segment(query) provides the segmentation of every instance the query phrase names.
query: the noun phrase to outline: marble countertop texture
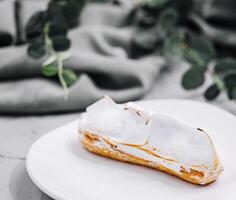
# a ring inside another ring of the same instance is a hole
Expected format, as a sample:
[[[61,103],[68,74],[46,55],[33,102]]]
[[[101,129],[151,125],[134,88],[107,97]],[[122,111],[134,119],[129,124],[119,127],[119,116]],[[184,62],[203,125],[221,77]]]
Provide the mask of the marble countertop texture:
[[[72,113],[70,114],[49,115],[41,116],[0,116],[0,200],[48,200],[52,199],[39,190],[28,177],[25,167],[25,158],[30,147],[37,139],[51,130],[66,123],[78,118],[79,113]],[[172,70],[171,72],[163,73],[147,96],[143,99],[154,99],[173,98],[186,99],[203,100],[202,95],[203,90],[199,90],[187,92],[182,89],[179,83],[182,72],[179,69],[178,71]],[[222,107],[234,113],[236,112],[232,108],[236,107],[234,103],[228,103],[224,100],[218,100],[213,103],[218,106]]]

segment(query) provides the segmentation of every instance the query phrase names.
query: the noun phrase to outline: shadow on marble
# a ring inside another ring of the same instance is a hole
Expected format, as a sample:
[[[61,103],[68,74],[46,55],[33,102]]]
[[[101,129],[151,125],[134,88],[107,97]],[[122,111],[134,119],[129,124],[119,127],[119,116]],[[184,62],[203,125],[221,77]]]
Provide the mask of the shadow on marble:
[[[16,200],[54,200],[48,196],[39,189],[37,187],[30,179],[28,175],[26,170],[25,161],[23,161],[19,163],[13,171],[10,180],[9,189],[13,199]]]

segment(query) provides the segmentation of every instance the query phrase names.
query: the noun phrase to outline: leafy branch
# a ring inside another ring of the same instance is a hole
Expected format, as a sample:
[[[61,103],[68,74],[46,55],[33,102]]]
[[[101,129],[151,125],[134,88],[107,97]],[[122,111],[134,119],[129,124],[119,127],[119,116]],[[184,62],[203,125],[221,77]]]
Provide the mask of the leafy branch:
[[[134,27],[133,38],[131,49],[131,57],[139,57],[156,51],[161,53],[169,63],[173,63],[177,60],[184,60],[190,63],[190,68],[183,74],[181,84],[185,90],[195,89],[203,85],[205,81],[206,74],[209,74],[212,78],[212,84],[207,89],[204,94],[204,97],[208,100],[213,100],[222,92],[226,92],[230,100],[231,99],[236,99],[236,60],[232,58],[221,58],[219,53],[215,51],[214,44],[209,38],[199,33],[193,25],[189,14],[193,12],[194,1],[190,0],[181,0],[177,1],[165,0],[144,0],[135,8],[133,20]]]
[[[68,89],[71,85],[77,81],[78,77],[74,71],[70,69],[64,69],[64,61],[70,57],[69,49],[71,45],[71,42],[67,35],[68,31],[74,27],[78,26],[79,22],[79,15],[85,3],[85,0],[51,0],[48,4],[47,10],[36,12],[29,20],[26,27],[26,37],[29,44],[27,52],[28,52],[28,55],[35,59],[47,58],[42,67],[42,74],[47,77],[57,77],[65,92],[65,100],[68,96]]]

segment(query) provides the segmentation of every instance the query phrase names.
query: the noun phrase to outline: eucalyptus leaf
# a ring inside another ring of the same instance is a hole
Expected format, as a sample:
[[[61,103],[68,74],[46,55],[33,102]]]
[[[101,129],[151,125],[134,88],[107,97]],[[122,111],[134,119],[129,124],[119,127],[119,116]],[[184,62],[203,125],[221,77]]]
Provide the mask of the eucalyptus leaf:
[[[207,67],[206,66],[206,63],[202,58],[201,54],[196,49],[187,47],[184,47],[183,50],[183,54],[185,59],[193,65],[203,68]]]
[[[65,24],[66,26],[66,21],[63,10],[63,5],[58,2],[59,3],[54,3],[50,2],[48,6],[47,13],[49,21],[53,24]]]
[[[49,29],[49,37],[62,36],[66,36],[68,31],[68,29],[66,25],[65,24],[57,23],[52,23],[54,24],[50,24]]]
[[[191,68],[185,72],[182,78],[182,85],[185,89],[189,90],[187,89],[194,89],[200,86],[204,83],[204,70],[201,68],[195,67],[193,67]]]
[[[213,100],[220,94],[220,90],[216,84],[212,84],[212,85],[208,87],[204,94],[204,97],[208,100]]]
[[[57,75],[58,71],[58,68],[57,67],[52,65],[47,65],[49,66],[44,66],[42,69],[42,73],[44,76],[51,77]]]
[[[232,74],[230,74],[224,77],[223,82],[224,80],[224,84],[226,88],[230,88],[236,86],[236,73]]]
[[[77,81],[78,78],[76,73],[73,71],[69,69],[64,69],[63,72],[63,77],[68,87],[70,86]]]
[[[181,22],[184,22],[193,9],[194,5],[194,0],[169,0],[165,6],[167,7],[171,7],[176,10],[179,14],[179,18]]]
[[[227,58],[220,60],[215,66],[214,71],[215,69],[215,73],[220,74],[225,74],[231,71],[235,72],[236,74],[236,60],[232,58]]]
[[[149,6],[144,6],[140,8],[136,11],[135,16],[135,18],[134,23],[136,27],[146,28],[149,27],[155,26],[155,25],[157,22],[158,11],[157,13],[156,10],[148,7]]]
[[[36,38],[42,35],[44,26],[46,22],[47,18],[45,12],[41,11],[39,11],[32,15],[32,16],[29,20],[26,25],[26,30],[25,28],[26,33],[26,37],[28,41],[31,41]]]
[[[69,49],[70,48],[70,44],[71,44],[69,39],[64,36],[57,36],[52,38],[53,48],[54,50],[59,52],[61,51],[65,51]]]
[[[215,52],[214,53],[214,48],[212,44],[209,40],[209,39],[206,38],[201,36],[202,37],[195,37],[197,36],[193,37],[193,35],[188,42],[189,45],[193,48],[203,53],[202,55],[205,60],[208,61],[214,56]]]
[[[235,100],[236,100],[236,86],[229,88],[228,91],[228,95],[230,99]]]
[[[48,6],[46,10],[35,13],[30,19],[27,24],[26,28],[26,32],[27,40],[30,44],[28,48],[28,53],[31,57],[35,58],[40,58],[47,53],[47,59],[43,64],[42,73],[44,76],[51,77],[58,75],[58,79],[65,92],[65,96],[69,95],[68,94],[67,87],[73,84],[78,78],[75,72],[71,70],[63,68],[63,62],[71,56],[68,50],[70,47],[71,42],[67,36],[68,30],[78,25],[79,19],[79,15],[83,7],[87,0],[49,0]]]
[[[171,0],[145,0],[147,1],[143,0],[143,2],[146,2],[149,6],[154,7],[163,7]]]
[[[70,28],[76,27],[78,25],[79,21],[79,16],[84,6],[87,1],[85,0],[51,0],[49,4],[49,11],[54,13],[55,17],[59,15],[55,13],[60,13],[61,16],[63,16],[63,23],[64,23]],[[58,19],[55,20],[58,21]]]
[[[28,47],[27,51],[29,56],[30,56],[35,59],[38,59],[44,56],[46,52],[45,46],[45,42],[44,42],[43,38],[38,38],[34,40]]]
[[[164,45],[163,50],[165,55],[171,55],[171,57],[175,56],[177,55],[182,57],[183,52],[182,51],[181,47],[184,43],[184,32],[177,30],[176,32],[169,37],[164,41]]]
[[[178,18],[178,12],[177,14],[176,10],[172,9],[168,9],[166,10],[161,13],[159,21],[160,25],[164,31],[171,31],[173,29],[177,22]]]
[[[132,41],[130,48],[130,57],[135,58],[151,53],[156,49],[158,41],[162,41],[163,39],[164,38],[160,38],[160,35],[156,27],[157,22],[158,22],[157,18],[157,14],[155,9],[150,8],[146,5],[147,6],[143,6],[136,11],[134,24],[135,26],[133,30],[133,34]]]
[[[185,58],[191,63],[202,67],[206,67],[206,66],[213,57],[215,53],[214,50],[213,46],[206,38],[197,36],[192,34],[188,34],[186,38],[186,42],[187,48],[185,48]]]
[[[236,81],[236,73],[231,73],[233,74],[230,74],[224,77],[223,81],[224,81],[225,88],[227,89],[227,92],[229,99],[235,99],[235,95]]]
[[[68,1],[68,3],[64,6],[63,10],[67,25],[72,28],[73,27],[77,26],[79,21],[78,22],[79,16],[79,15],[83,6],[84,2],[83,0],[77,1],[79,0],[76,0],[72,1]],[[81,6],[80,4],[81,1]]]

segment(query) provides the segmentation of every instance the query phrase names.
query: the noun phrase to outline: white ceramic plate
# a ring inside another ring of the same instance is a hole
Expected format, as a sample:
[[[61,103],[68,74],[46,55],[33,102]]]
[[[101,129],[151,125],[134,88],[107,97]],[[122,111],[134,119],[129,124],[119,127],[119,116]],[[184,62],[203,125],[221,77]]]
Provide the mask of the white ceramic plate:
[[[231,200],[236,200],[236,118],[232,115],[220,109],[207,104],[192,101],[174,100],[139,101],[139,104],[147,109],[171,115],[187,122],[196,127],[200,127],[208,131],[212,137],[215,143],[225,170],[217,181],[207,186],[198,186],[188,183],[164,173],[151,169],[139,166],[124,163],[95,155],[85,150],[78,141],[77,128],[78,121],[74,121],[51,132],[41,138],[34,144],[29,152],[27,159],[27,170],[31,178],[40,189],[52,197],[58,200],[140,200],[150,200],[154,199],[167,200],[201,200],[199,199],[220,200],[224,199]]]

